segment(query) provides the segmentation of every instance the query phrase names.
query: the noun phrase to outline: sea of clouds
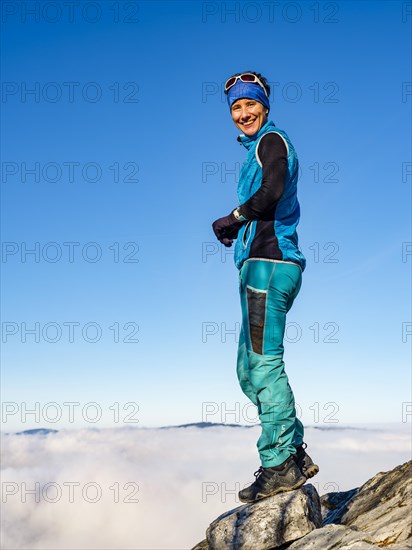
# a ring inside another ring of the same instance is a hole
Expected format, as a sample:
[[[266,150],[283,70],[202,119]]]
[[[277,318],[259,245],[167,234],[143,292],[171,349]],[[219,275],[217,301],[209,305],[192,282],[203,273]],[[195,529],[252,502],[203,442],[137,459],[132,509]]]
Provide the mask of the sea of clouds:
[[[217,425],[212,427],[127,428],[62,430],[55,433],[30,435],[2,434],[2,548],[23,550],[94,549],[174,550],[189,549],[205,537],[205,531],[210,522],[219,515],[242,504],[238,501],[237,492],[254,479],[253,473],[259,466],[256,442],[260,433],[260,427],[234,427]],[[321,495],[333,491],[344,491],[360,485],[378,472],[388,470],[411,458],[410,437],[411,423],[381,426],[364,426],[331,428],[307,427],[305,437],[310,455],[320,465],[320,473],[311,480]]]

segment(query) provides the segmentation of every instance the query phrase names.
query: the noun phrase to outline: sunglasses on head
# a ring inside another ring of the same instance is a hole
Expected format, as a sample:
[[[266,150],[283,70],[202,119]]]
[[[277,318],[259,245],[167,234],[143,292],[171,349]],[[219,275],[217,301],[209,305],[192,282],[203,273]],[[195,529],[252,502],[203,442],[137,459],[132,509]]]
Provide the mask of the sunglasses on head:
[[[243,73],[243,74],[235,76],[233,76],[226,81],[224,90],[227,95],[229,89],[239,80],[246,83],[256,83],[262,87],[266,95],[267,96],[268,96],[267,92],[262,82],[261,81],[255,74],[251,73]]]

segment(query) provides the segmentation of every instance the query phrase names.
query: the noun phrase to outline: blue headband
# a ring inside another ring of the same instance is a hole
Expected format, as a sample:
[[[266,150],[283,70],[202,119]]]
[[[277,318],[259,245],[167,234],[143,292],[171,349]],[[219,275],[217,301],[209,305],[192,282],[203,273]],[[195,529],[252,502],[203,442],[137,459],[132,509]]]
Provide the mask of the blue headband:
[[[269,111],[270,109],[269,99],[267,96],[263,88],[257,83],[243,82],[239,79],[228,91],[227,96],[227,100],[230,109],[234,102],[242,98],[248,98],[253,99],[259,102],[265,106]]]

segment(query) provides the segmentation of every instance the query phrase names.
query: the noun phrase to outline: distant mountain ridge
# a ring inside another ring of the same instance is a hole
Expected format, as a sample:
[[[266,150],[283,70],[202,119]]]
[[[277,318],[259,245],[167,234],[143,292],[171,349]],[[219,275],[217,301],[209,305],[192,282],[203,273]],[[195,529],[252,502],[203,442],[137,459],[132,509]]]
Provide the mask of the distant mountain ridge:
[[[58,430],[53,429],[39,428],[37,429],[32,429],[26,430],[19,432],[15,432],[15,435],[47,435],[51,433],[58,433]]]
[[[162,429],[189,428],[202,428],[200,429],[217,427],[238,428],[252,428],[260,425],[258,423],[246,425],[230,423],[208,422],[194,422],[185,424],[154,427],[142,427],[134,426],[134,428],[145,429]],[[371,428],[348,426],[338,426],[334,425],[328,426],[317,426],[307,425],[305,429],[312,429],[324,431],[341,431],[345,430],[368,431],[383,431],[377,428]],[[17,432],[5,432],[5,435],[47,435],[57,433],[61,430],[42,428],[36,428],[34,429],[30,429]],[[89,428],[97,429],[94,426]]]

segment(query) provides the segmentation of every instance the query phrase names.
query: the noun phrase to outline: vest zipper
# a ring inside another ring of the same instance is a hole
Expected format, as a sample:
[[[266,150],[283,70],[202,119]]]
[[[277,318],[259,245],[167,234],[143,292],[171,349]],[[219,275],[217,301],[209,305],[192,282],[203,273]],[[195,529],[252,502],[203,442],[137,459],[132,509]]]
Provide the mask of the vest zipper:
[[[249,220],[246,225],[245,230],[242,237],[242,241],[244,250],[246,249],[251,235],[251,230],[249,233],[249,237],[248,235],[247,239],[245,243],[245,237],[249,230],[250,230],[250,226],[253,220]]]

